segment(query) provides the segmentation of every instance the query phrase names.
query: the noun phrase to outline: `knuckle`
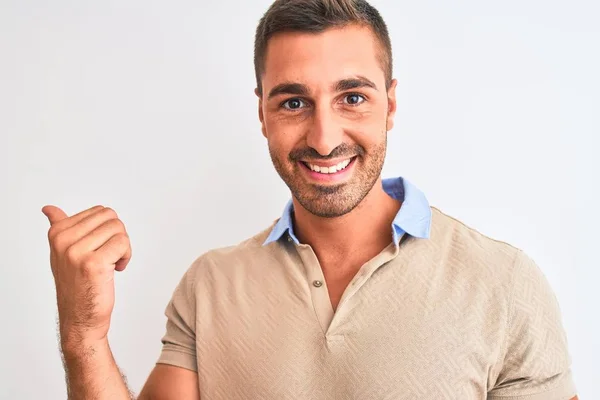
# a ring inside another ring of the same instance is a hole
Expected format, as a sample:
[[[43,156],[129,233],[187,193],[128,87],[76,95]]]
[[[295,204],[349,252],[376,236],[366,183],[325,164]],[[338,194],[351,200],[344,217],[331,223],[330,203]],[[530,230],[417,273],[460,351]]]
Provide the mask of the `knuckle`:
[[[119,231],[124,231],[125,228],[123,222],[119,219],[112,219],[107,222],[107,223],[109,227],[112,230]]]
[[[54,250],[60,253],[64,250],[66,251],[70,244],[70,239],[68,236],[67,232],[63,231],[55,234],[51,242]]]
[[[111,219],[118,219],[118,216],[115,210],[109,207],[105,207],[101,212],[105,216]]]
[[[128,235],[124,232],[123,232],[116,235],[117,240],[119,243],[127,245],[127,243],[128,245],[130,240]]]
[[[52,242],[57,233],[56,225],[54,225],[49,228],[47,233],[47,237],[50,242]]]
[[[47,232],[48,239],[50,242],[54,241],[57,236],[64,232],[64,229],[61,228],[60,223],[52,225],[48,230],[48,234]]]
[[[91,255],[89,255],[84,258],[83,258],[81,263],[81,267],[84,271],[85,272],[91,272],[97,267],[98,263],[98,261],[95,256]]]
[[[67,261],[68,262],[72,264],[77,262],[77,261],[79,257],[77,250],[74,246],[69,246],[65,251],[65,257]]]

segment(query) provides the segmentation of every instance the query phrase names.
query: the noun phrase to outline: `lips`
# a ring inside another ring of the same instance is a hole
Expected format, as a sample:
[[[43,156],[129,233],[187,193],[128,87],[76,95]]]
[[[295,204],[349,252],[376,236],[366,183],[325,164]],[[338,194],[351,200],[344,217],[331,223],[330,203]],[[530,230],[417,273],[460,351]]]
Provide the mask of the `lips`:
[[[316,163],[306,162],[301,162],[312,171],[322,174],[334,174],[345,169],[349,165],[353,158],[349,158],[335,164],[326,166],[317,164]]]
[[[306,177],[309,182],[323,184],[340,184],[346,182],[353,174],[354,170],[354,166],[358,157],[356,156],[348,159],[335,160],[335,165],[331,162],[327,163],[320,161],[314,161],[317,163],[306,161],[299,161],[301,173]]]

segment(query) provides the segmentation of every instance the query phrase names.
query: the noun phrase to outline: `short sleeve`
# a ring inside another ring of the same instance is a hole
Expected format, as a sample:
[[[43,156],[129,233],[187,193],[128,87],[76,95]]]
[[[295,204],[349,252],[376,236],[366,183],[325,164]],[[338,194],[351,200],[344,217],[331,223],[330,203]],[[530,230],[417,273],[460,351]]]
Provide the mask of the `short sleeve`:
[[[196,343],[195,336],[196,312],[194,290],[193,270],[190,268],[184,275],[176,287],[168,304],[165,310],[165,314],[167,318],[166,327],[166,331],[161,340],[163,346],[157,363],[168,364],[188,369],[194,371],[198,370],[196,355]]]
[[[566,334],[563,328],[561,314],[556,297],[543,273],[533,260],[520,250],[517,255],[511,307],[509,313],[508,327],[503,355],[499,361],[497,379],[488,394],[488,400],[568,400],[575,396],[576,392],[570,368],[571,360],[568,350]]]

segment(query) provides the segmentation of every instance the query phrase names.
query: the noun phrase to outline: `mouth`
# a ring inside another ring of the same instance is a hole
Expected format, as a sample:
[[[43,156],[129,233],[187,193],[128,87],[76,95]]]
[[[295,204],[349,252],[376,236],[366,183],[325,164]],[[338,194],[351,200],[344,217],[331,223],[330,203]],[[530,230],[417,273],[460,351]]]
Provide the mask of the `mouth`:
[[[310,179],[322,182],[339,182],[346,178],[350,173],[354,166],[357,156],[339,161],[336,164],[320,162],[313,163],[308,161],[299,161],[303,171],[307,174]]]

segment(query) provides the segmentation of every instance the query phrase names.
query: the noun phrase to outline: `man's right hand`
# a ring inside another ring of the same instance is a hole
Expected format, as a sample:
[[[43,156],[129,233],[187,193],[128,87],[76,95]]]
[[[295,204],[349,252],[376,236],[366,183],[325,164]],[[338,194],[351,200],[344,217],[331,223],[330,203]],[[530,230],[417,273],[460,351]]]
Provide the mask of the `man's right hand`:
[[[114,276],[115,271],[123,271],[131,258],[131,249],[129,237],[122,222],[111,208],[96,206],[69,217],[60,208],[53,206],[44,206],[41,211],[49,218],[50,226],[48,233],[51,267],[55,282],[59,317],[61,342],[64,351],[75,351],[88,343],[98,343],[106,340],[115,299]]]

